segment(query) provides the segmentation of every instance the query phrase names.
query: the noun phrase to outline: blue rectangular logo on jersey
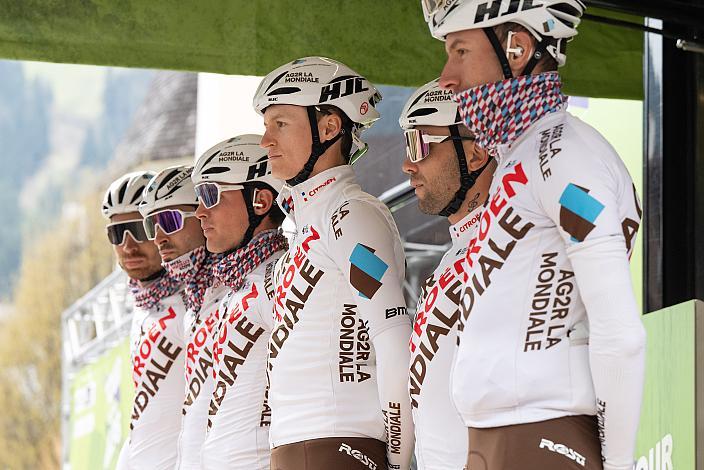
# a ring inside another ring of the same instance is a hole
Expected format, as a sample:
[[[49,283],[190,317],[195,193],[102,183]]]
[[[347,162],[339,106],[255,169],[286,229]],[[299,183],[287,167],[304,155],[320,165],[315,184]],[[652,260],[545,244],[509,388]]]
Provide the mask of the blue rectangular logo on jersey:
[[[566,187],[561,196],[559,201],[560,205],[587,221],[593,224],[605,206],[595,198],[588,194],[588,190],[585,190],[571,183]]]
[[[601,202],[589,194],[589,189],[569,183],[561,195],[559,202],[561,206],[560,211],[560,227],[570,235],[573,242],[583,242],[588,235],[595,227],[594,223],[605,207]]]
[[[350,269],[350,282],[354,288],[358,290],[360,295],[365,298],[371,299],[381,286],[381,280],[389,266],[375,254],[375,250],[362,244],[358,243],[353,250],[349,258],[351,264]]]

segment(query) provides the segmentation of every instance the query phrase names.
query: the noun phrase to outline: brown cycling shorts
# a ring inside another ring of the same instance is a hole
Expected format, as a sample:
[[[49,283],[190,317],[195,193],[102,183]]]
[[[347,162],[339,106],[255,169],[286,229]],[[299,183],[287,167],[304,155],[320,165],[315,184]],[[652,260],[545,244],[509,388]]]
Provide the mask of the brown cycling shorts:
[[[339,438],[335,437],[309,440],[275,447],[271,452],[271,470],[387,470],[386,451],[386,446],[384,442],[370,438]]]
[[[540,422],[483,429],[469,428],[469,453],[466,469],[474,470],[603,470],[596,417],[582,415],[559,418]]]

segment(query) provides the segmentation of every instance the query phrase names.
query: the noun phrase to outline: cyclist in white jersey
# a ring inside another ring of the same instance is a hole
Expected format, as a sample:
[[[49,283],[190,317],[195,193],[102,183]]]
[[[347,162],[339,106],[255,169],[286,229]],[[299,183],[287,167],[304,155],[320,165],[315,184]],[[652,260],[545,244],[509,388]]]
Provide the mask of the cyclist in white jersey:
[[[274,312],[276,321],[269,346],[272,470],[332,468],[386,468],[399,469],[409,468],[413,443],[412,419],[407,389],[408,339],[411,329],[402,290],[405,267],[404,253],[396,226],[387,208],[377,199],[362,191],[349,164],[367,149],[358,136],[380,116],[375,108],[381,97],[372,84],[345,65],[331,59],[310,57],[292,61],[270,73],[261,83],[254,99],[254,108],[264,116],[266,130],[261,145],[268,150],[273,175],[288,181],[277,201],[297,226],[290,251],[283,257],[277,270]],[[353,143],[359,149],[350,157]]]
[[[273,326],[274,266],[287,247],[286,240],[279,228],[284,216],[274,201],[283,183],[272,177],[266,153],[260,146],[261,135],[242,135],[221,142],[208,150],[198,159],[192,177],[200,202],[196,212],[207,237],[207,247],[211,252],[224,254],[214,269],[214,276],[230,289],[220,304],[220,319],[213,331],[213,373],[216,381],[208,409],[208,430],[201,457],[203,469],[268,470],[270,466],[269,434],[270,412],[267,396],[266,366],[269,337]]]
[[[189,166],[179,166],[165,169],[151,181],[145,192],[144,201],[140,208],[145,218],[145,229],[149,237],[154,237],[167,271],[185,286],[184,295],[186,311],[181,320],[186,342],[181,365],[185,370],[180,392],[181,420],[177,411],[174,416],[178,423],[179,431],[177,436],[178,450],[176,468],[189,469],[201,469],[200,453],[206,430],[208,404],[212,390],[212,344],[211,335],[218,318],[218,305],[226,290],[213,285],[211,272],[215,257],[206,251],[204,234],[195,215],[198,203],[191,177],[193,168]]]
[[[182,322],[185,309],[182,297],[182,285],[163,271],[157,247],[149,241],[138,209],[146,186],[155,173],[149,172],[136,172],[124,176],[113,183],[108,190],[103,201],[102,213],[112,221],[108,228],[108,236],[115,249],[120,265],[130,277],[130,284],[135,303],[130,337],[131,365],[135,393],[129,435],[117,464],[117,469],[172,469],[176,460],[176,443],[180,425],[180,410],[183,398],[183,362],[185,346]]]
[[[632,181],[617,153],[596,130],[567,113],[556,66],[565,64],[565,43],[574,35],[585,5],[579,0],[548,0],[540,2],[457,0],[423,0],[424,11],[433,36],[444,41],[448,57],[439,85],[455,92],[463,121],[485,149],[497,157],[498,165],[477,235],[469,242],[466,259],[469,267],[462,303],[463,328],[451,383],[453,400],[469,431],[469,468],[631,469],[643,387],[645,334],[632,289],[628,262],[642,214]]]
[[[457,104],[452,98],[453,93],[440,88],[438,81],[434,80],[420,88],[409,98],[401,113],[399,124],[405,131],[407,157],[403,163],[403,171],[409,175],[422,213],[445,216],[450,223],[451,246],[434,271],[422,285],[409,347],[411,353],[409,385],[415,431],[415,454],[419,470],[442,470],[463,468],[467,458],[467,442],[466,429],[451,401],[449,390],[450,371],[456,348],[463,278],[466,267],[465,256],[467,244],[477,231],[483,204],[487,197],[496,162],[485,151],[479,148],[459,117]]]

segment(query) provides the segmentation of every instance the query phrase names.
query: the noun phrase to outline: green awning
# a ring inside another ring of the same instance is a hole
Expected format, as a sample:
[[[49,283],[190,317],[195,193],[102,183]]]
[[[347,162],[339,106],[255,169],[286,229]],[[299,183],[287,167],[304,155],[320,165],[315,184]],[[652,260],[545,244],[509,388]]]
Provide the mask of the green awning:
[[[321,55],[339,59],[377,83],[410,86],[419,86],[440,74],[444,58],[443,44],[430,36],[417,0],[184,0],[176,2],[168,0],[5,0],[0,8],[0,56],[11,59],[215,72],[230,74],[263,75],[290,59],[310,55]],[[642,73],[643,33],[584,20],[578,37],[570,44],[568,65],[562,70],[567,92],[576,95],[636,99],[643,97]]]

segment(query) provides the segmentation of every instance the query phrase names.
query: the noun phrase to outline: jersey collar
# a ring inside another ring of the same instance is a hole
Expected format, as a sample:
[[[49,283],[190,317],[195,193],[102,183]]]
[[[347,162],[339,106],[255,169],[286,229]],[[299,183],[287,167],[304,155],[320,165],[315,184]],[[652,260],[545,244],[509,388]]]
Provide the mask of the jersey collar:
[[[453,245],[460,243],[466,244],[476,233],[480,224],[481,215],[483,211],[483,207],[481,206],[468,214],[459,221],[449,227],[449,230]]]
[[[353,169],[348,165],[341,165],[324,171],[295,186],[291,186],[285,185],[277,197],[277,202],[283,211],[292,218],[296,215],[300,215],[309,207],[315,207],[317,201],[332,197],[333,194],[336,194],[349,183],[354,183],[356,178]]]

